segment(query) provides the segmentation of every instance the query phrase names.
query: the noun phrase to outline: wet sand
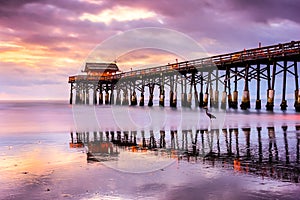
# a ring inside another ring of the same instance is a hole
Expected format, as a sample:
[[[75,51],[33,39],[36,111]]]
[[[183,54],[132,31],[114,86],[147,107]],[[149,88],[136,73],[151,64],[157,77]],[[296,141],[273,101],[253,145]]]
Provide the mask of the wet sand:
[[[87,162],[86,148],[70,148],[70,132],[76,131],[72,116],[72,108],[65,103],[51,104],[22,104],[16,105],[1,105],[0,138],[0,185],[0,199],[298,199],[299,183],[260,174],[248,173],[244,170],[240,171],[234,170],[234,166],[218,161],[213,163],[200,157],[196,160],[193,156],[189,160],[185,157],[175,159],[167,166],[144,173],[136,173],[122,172],[115,168],[111,168],[100,162]],[[298,113],[277,113],[257,112],[252,110],[248,112],[239,112],[231,111],[225,113],[223,128],[239,128],[240,155],[247,155],[247,135],[241,128],[251,128],[250,137],[251,158],[256,160],[258,145],[257,141],[258,137],[256,127],[261,126],[262,130],[261,134],[263,151],[263,157],[269,159],[269,144],[268,127],[274,126],[279,154],[279,160],[285,161],[285,140],[281,125],[288,125],[287,137],[290,162],[296,162],[297,152],[297,140],[299,133],[296,128],[300,120]],[[139,128],[137,135],[140,140],[142,125],[147,125],[146,136],[153,127],[155,133],[161,129],[166,130],[166,145],[170,148],[170,129],[181,129],[178,133],[180,147],[182,142],[182,130],[189,129],[193,135],[198,128],[213,129],[213,125],[195,111],[174,111],[166,108],[161,115],[158,107],[151,110],[147,108],[139,109],[131,108],[126,110],[126,116],[129,112],[133,120],[136,113],[149,113],[151,124],[147,118],[139,122],[136,117],[133,124],[124,123],[133,121],[118,122],[117,128],[114,124],[109,124],[104,120],[110,120],[114,115],[109,114],[119,110],[109,112],[104,110],[110,108],[103,106],[100,111],[96,109],[96,117],[101,127],[101,131],[116,131],[125,126]],[[221,153],[227,153],[225,135],[220,131]],[[198,146],[200,151],[209,152],[208,137],[209,132],[205,133],[205,148],[201,147],[200,136]],[[232,149],[236,153],[235,138],[233,134]],[[181,123],[174,121],[179,117],[187,122]],[[215,142],[212,150],[217,151]],[[155,117],[162,117],[163,123]],[[194,125],[194,120],[200,123]],[[91,132],[89,139],[93,140]],[[271,150],[275,151],[273,145]]]

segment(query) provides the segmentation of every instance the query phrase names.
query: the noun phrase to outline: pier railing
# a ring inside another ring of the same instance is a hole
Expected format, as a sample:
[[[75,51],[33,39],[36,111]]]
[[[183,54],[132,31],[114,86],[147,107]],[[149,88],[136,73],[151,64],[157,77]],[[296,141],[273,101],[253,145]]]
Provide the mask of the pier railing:
[[[184,71],[196,70],[202,69],[209,68],[213,66],[217,66],[219,68],[223,66],[230,65],[237,63],[250,62],[254,62],[258,60],[271,59],[278,59],[280,58],[298,55],[300,54],[300,41],[290,41],[292,42],[250,49],[226,54],[219,55],[187,61],[175,63],[154,67],[144,69],[140,69],[102,76],[91,76],[85,75],[69,76],[69,83],[77,81],[107,81],[118,80],[124,78],[153,74],[160,73],[167,73],[176,70],[179,72]]]

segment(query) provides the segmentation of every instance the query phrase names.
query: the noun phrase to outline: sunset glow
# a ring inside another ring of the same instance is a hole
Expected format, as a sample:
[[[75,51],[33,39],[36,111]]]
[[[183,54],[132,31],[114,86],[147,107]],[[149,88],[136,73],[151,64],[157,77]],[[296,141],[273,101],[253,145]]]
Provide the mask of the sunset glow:
[[[253,2],[227,0],[221,3],[215,4],[205,0],[201,1],[163,1],[159,2],[146,0],[138,1],[106,1],[84,0],[41,1],[34,0],[30,1],[4,1],[0,7],[0,65],[1,69],[0,90],[0,99],[21,99],[25,98],[42,99],[68,99],[67,80],[69,75],[76,74],[83,64],[86,58],[95,47],[110,37],[135,28],[153,27],[166,28],[181,32],[192,38],[204,47],[208,55],[213,55],[241,50],[241,49],[257,47],[259,42],[263,45],[275,44],[279,42],[286,42],[299,39],[300,24],[297,3],[290,1],[286,2],[275,1],[270,4],[266,2],[260,2],[258,6]],[[151,55],[151,59],[145,59],[141,61],[133,54],[122,61],[126,65],[124,70],[140,68],[140,65],[149,66],[157,63],[152,61],[159,60],[163,63],[174,62],[174,57],[166,55]],[[51,88],[51,92],[41,92],[47,88]],[[33,92],[32,87],[37,89]]]

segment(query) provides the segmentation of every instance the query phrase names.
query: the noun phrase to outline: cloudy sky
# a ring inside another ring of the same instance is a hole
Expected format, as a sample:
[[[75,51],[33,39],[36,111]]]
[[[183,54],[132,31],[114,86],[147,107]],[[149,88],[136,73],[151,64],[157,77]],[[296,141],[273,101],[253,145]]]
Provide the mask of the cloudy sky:
[[[257,47],[260,41],[263,45],[275,44],[299,39],[300,27],[300,3],[295,0],[221,0],[217,1],[205,0],[163,0],[159,1],[139,0],[105,0],[101,1],[93,0],[1,0],[0,9],[0,66],[1,70],[0,87],[0,99],[68,99],[69,89],[67,82],[68,76],[76,73],[90,52],[100,43],[113,36],[135,28],[154,27],[165,28],[180,32],[190,37],[201,45],[209,55],[241,50],[245,48]],[[170,56],[170,62],[175,58]],[[132,60],[132,56],[126,56]]]

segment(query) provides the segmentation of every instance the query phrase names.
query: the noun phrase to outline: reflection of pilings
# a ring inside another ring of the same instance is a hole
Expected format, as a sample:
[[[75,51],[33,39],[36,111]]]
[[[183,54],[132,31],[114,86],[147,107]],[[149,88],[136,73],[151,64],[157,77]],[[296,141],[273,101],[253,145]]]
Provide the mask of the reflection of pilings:
[[[259,163],[261,163],[263,159],[262,145],[261,136],[261,132],[262,128],[261,127],[257,127],[258,135],[258,149],[259,159]]]
[[[157,148],[156,142],[152,129],[150,132],[150,139],[149,148]]]
[[[175,131],[171,130],[170,132],[171,138],[171,148],[174,149],[175,149]]]
[[[297,134],[297,139],[296,154],[296,161],[299,165],[300,155],[300,135],[298,132]],[[300,126],[296,126],[296,130],[299,131],[300,131]]]
[[[236,158],[239,158],[240,157],[239,150],[239,146],[238,133],[239,133],[237,128],[233,129],[233,130],[235,137],[236,141],[235,139],[236,143]]]
[[[286,155],[286,164],[289,164],[290,163],[289,154],[289,150],[287,137],[287,133],[286,132],[288,127],[286,126],[282,126],[284,136],[284,140]]]
[[[201,151],[202,155],[205,155],[205,147],[204,143],[205,145],[204,140],[204,130],[200,130],[201,138],[201,142],[202,146],[201,144],[202,148],[201,147],[202,151],[202,153]]]
[[[249,128],[242,128],[243,131],[245,136],[246,142],[246,156],[249,160],[251,158],[251,154],[250,141],[250,133],[251,129]]]
[[[137,131],[133,131],[131,132],[133,136],[133,145],[137,145],[136,139],[137,133]]]
[[[144,130],[141,131],[142,141],[142,147],[146,147],[146,143],[145,134]]]
[[[211,130],[209,133],[207,130],[207,139],[209,147],[209,153],[212,153],[213,151],[213,142],[214,130]]]
[[[194,156],[198,156],[199,152],[199,149],[197,149],[198,135],[198,131],[196,131],[195,138],[193,142],[192,140],[192,153]]]
[[[189,150],[188,149],[188,144],[187,135],[188,131],[186,130],[182,130],[182,148],[181,149],[185,151]]]
[[[165,148],[166,147],[165,136],[165,131],[161,130],[160,133],[160,148]]]
[[[269,142],[269,162],[273,162],[273,153],[272,149],[274,145],[275,159],[277,162],[279,158],[278,155],[278,151],[276,141],[275,132],[274,127],[268,127],[267,130],[268,128]]]
[[[219,129],[216,130],[217,144],[217,148],[218,156],[220,156],[220,140],[219,133]]]

